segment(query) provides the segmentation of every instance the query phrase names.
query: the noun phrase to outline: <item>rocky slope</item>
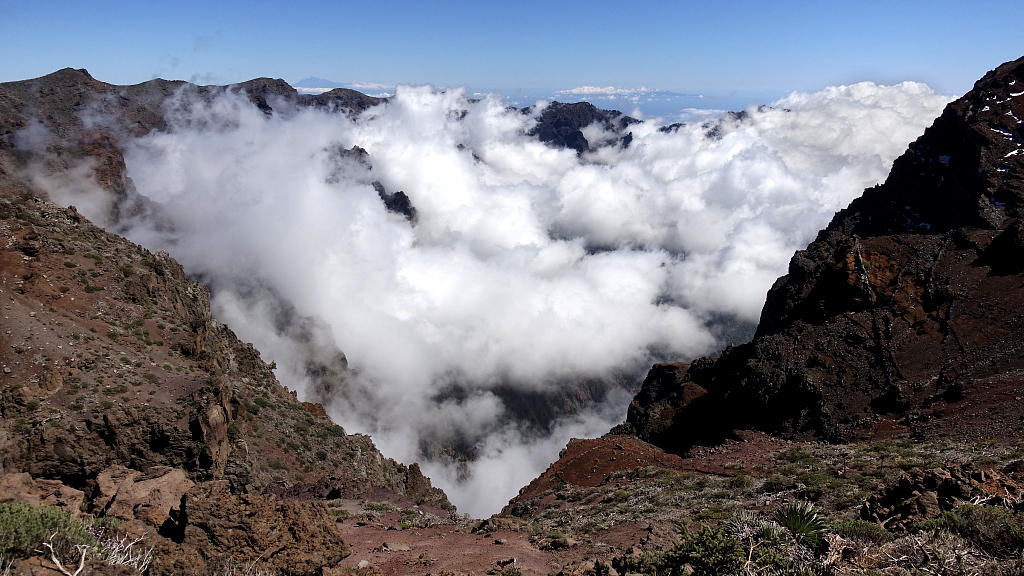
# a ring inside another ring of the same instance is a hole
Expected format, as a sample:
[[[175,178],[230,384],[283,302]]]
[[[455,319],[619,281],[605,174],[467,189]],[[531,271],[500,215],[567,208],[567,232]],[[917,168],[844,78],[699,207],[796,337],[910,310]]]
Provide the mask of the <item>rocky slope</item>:
[[[1016,60],[985,75],[966,96],[950,104],[939,119],[895,163],[886,183],[871,189],[838,214],[809,247],[793,256],[788,274],[778,280],[769,293],[755,337],[750,343],[726,349],[718,359],[701,358],[688,365],[656,365],[630,408],[626,428],[666,449],[680,451],[697,442],[714,441],[736,428],[754,428],[793,437],[814,437],[835,441],[884,435],[905,429],[922,438],[943,434],[981,438],[1019,438],[1024,426],[1020,397],[1024,384],[1024,321],[1022,204],[1024,200],[1024,128],[1024,60]]]
[[[449,506],[444,496],[417,471],[383,458],[368,437],[348,435],[315,405],[301,403],[279,383],[257,352],[210,316],[208,290],[186,278],[179,265],[165,254],[152,254],[87,222],[74,210],[57,207],[5,182],[0,197],[0,226],[6,242],[0,254],[4,325],[0,340],[0,362],[4,369],[0,413],[0,461],[5,478],[23,474],[1,497],[7,499],[32,491],[24,487],[45,483],[43,502],[64,503],[75,512],[139,521],[138,529],[170,547],[200,551],[206,562],[225,554],[247,553],[214,539],[221,528],[213,525],[202,535],[190,530],[199,514],[233,521],[240,507],[268,510],[258,523],[264,529],[295,513],[303,525],[318,526],[327,536],[292,534],[293,542],[316,548],[333,543],[333,563],[345,556],[326,506],[312,501],[343,498],[386,499],[424,505],[438,513]],[[323,564],[297,571],[294,557],[270,555],[263,560],[302,573],[318,573]],[[158,554],[150,573],[181,573],[161,563],[176,555]]]
[[[116,518],[128,522],[121,528],[157,548],[147,574],[205,574],[258,559],[262,567],[292,574],[316,574],[339,563],[349,552],[326,501],[390,501],[444,519],[451,507],[443,493],[432,486],[415,465],[408,468],[382,456],[367,436],[345,434],[317,405],[301,403],[281,385],[256,350],[211,317],[208,288],[187,278],[181,267],[165,253],[154,254],[92,224],[75,210],[52,205],[32,175],[56,175],[85,158],[93,165],[96,185],[115,194],[110,220],[129,209],[147,209],[127,178],[115,135],[119,129],[140,133],[162,126],[160,106],[179,83],[159,81],[118,89],[91,79],[84,71],[64,70],[39,80],[0,85],[0,292],[4,325],[0,338],[0,474],[0,501],[22,500],[65,507],[76,516]],[[44,161],[15,149],[14,143],[38,114],[47,124]],[[290,95],[275,82],[254,81],[242,86],[258,106],[275,94]],[[88,110],[119,107],[118,125],[91,125]],[[361,99],[337,93],[316,101],[361,107]]]

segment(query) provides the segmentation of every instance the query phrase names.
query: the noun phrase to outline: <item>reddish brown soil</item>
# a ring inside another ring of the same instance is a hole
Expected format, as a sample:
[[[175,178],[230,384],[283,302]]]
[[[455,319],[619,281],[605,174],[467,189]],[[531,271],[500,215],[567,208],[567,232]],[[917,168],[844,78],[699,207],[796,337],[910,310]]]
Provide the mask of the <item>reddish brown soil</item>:
[[[650,466],[720,475],[734,475],[740,472],[758,473],[768,471],[774,462],[772,455],[785,448],[792,447],[794,443],[754,431],[738,431],[735,438],[713,447],[696,447],[684,456],[667,453],[652,445],[631,436],[608,435],[595,439],[573,439],[556,462],[520,492],[518,498],[527,499],[540,495],[563,483],[586,487],[598,486],[606,481],[611,475],[628,470]]]
[[[483,574],[501,569],[501,565],[514,558],[516,567],[524,574],[549,574],[557,572],[566,565],[599,555],[606,556],[627,549],[643,539],[648,532],[647,527],[634,524],[622,525],[601,533],[599,541],[570,542],[570,547],[540,550],[539,542],[531,541],[531,534],[526,530],[501,529],[492,531],[474,531],[461,525],[440,525],[422,529],[397,530],[398,512],[382,517],[372,524],[363,525],[355,518],[338,521],[338,527],[345,541],[351,548],[351,555],[342,562],[343,567],[358,568],[361,561],[369,562],[368,572],[388,575],[411,574],[439,574],[448,571],[458,574]]]
[[[1024,409],[1024,371],[1015,371],[987,378],[969,381],[964,384],[962,398],[954,401],[940,400],[931,405],[914,425],[914,433],[932,439],[947,439],[959,441],[1018,441],[1024,437],[1024,420],[1020,417]]]
[[[497,562],[515,558],[515,565],[525,574],[547,574],[558,571],[562,564],[552,553],[539,550],[529,542],[528,534],[510,531],[500,531],[488,534],[475,534],[457,526],[444,525],[423,529],[396,530],[373,526],[355,526],[355,519],[339,522],[339,528],[345,541],[351,548],[351,555],[342,562],[343,566],[356,568],[362,560],[368,561],[374,570],[382,574],[438,573],[445,570],[481,574],[498,567]],[[504,544],[496,544],[500,539]]]
[[[601,532],[599,537],[554,550],[539,549],[544,539],[531,541],[530,531],[515,520],[498,517],[493,521],[500,527],[503,521],[518,529],[499,529],[492,532],[475,532],[463,525],[443,525],[420,529],[398,530],[399,514],[395,511],[366,524],[355,517],[338,522],[338,527],[352,552],[342,565],[355,568],[365,559],[371,572],[380,574],[441,573],[446,570],[462,573],[482,574],[499,567],[496,562],[516,558],[516,567],[524,574],[550,574],[571,563],[594,557],[608,557],[638,544],[650,536],[652,527],[645,523],[623,523]],[[734,439],[714,447],[698,447],[685,456],[667,453],[634,437],[611,435],[595,439],[573,439],[556,462],[542,475],[521,491],[516,499],[525,500],[540,496],[547,502],[558,485],[569,484],[584,487],[595,487],[609,482],[626,483],[621,474],[637,468],[653,467],[728,476],[744,472],[762,476],[770,473],[775,453],[797,445],[759,432],[739,431]],[[357,512],[359,503],[349,501],[346,506]]]

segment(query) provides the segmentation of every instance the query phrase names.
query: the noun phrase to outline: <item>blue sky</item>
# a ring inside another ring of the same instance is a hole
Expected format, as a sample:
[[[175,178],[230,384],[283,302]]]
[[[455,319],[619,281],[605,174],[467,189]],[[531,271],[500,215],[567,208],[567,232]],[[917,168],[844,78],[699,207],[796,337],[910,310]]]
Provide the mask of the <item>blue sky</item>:
[[[310,75],[346,82],[421,83],[502,91],[507,94],[558,90],[583,85],[634,87],[715,94],[756,93],[777,94],[863,80],[890,83],[905,80],[924,81],[943,93],[960,94],[985,72],[1000,63],[1024,55],[1024,11],[1018,1],[962,2],[687,2],[521,1],[512,3],[403,1],[201,2],[185,0],[164,3],[100,1],[0,1],[0,82],[35,77],[66,66],[87,68],[98,79],[117,84],[137,83],[157,76],[208,83],[229,83],[260,76],[281,77],[293,83]]]

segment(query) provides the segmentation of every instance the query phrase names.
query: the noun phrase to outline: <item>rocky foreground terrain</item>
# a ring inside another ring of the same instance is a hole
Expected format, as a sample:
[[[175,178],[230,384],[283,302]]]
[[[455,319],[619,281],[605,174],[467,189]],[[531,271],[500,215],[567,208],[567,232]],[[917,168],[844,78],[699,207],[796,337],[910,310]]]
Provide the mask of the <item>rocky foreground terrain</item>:
[[[116,235],[118,219],[157,208],[136,192],[126,173],[118,138],[165,128],[161,107],[182,84],[158,80],[127,88],[105,84],[70,68],[39,79],[0,85],[0,369],[0,573],[19,574],[626,574],[1024,574],[1024,227],[1024,62],[1023,58],[988,73],[896,161],[889,178],[836,216],[770,291],[755,339],[712,358],[653,366],[624,423],[603,438],[571,441],[557,461],[496,516],[482,521],[461,517],[418,470],[384,458],[366,436],[345,434],[316,404],[302,403],[279,384],[259,353],[210,316],[209,292],[166,254],[153,254]],[[104,229],[50,201],[45,183],[80,164],[89,158],[93,180],[114,197]],[[577,104],[547,111],[533,134],[552,145],[588,150],[580,129],[594,120],[624,133],[617,145],[627,145],[630,119]],[[380,101],[348,90],[303,97],[282,81],[259,79],[233,87],[270,115],[276,99],[356,113]],[[20,144],[40,121],[53,136],[42,155],[28,154]],[[203,95],[225,88],[192,87]]]

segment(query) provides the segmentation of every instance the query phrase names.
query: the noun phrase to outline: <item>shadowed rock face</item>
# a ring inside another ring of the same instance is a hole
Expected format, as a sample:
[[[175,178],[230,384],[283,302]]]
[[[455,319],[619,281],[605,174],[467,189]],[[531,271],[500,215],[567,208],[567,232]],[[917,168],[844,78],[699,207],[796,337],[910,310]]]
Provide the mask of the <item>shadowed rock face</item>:
[[[958,433],[1020,433],[1020,406],[1000,402],[992,390],[1010,393],[1024,389],[1024,232],[1021,219],[1024,196],[1024,59],[1004,64],[978,81],[970,93],[950,104],[930,128],[895,163],[886,183],[868,190],[838,215],[813,243],[792,258],[788,274],[778,280],[769,293],[754,340],[744,345],[727,348],[717,360],[701,359],[688,366],[655,367],[630,408],[627,424],[641,437],[675,451],[697,442],[713,441],[735,428],[752,427],[793,436],[814,436],[837,441],[872,435],[889,425],[923,434],[963,427]],[[985,413],[1005,415],[1006,419],[982,417]],[[695,385],[708,394],[692,394]],[[973,417],[970,427],[957,425]]]
[[[575,149],[579,155],[594,148],[582,133],[582,129],[596,122],[606,130],[621,134],[628,126],[640,122],[617,111],[600,109],[586,102],[568,104],[557,102],[553,102],[540,113],[537,125],[528,134],[538,137],[541,141],[556,147]],[[631,133],[620,135],[619,142],[623,147],[627,147],[633,138]],[[524,113],[530,112],[531,108],[525,108]]]
[[[338,88],[316,95],[300,95],[300,101],[304,104],[319,107],[332,107],[347,110],[353,113],[358,113],[377,105],[386,102],[386,98],[373,97],[354,90],[342,88]]]

